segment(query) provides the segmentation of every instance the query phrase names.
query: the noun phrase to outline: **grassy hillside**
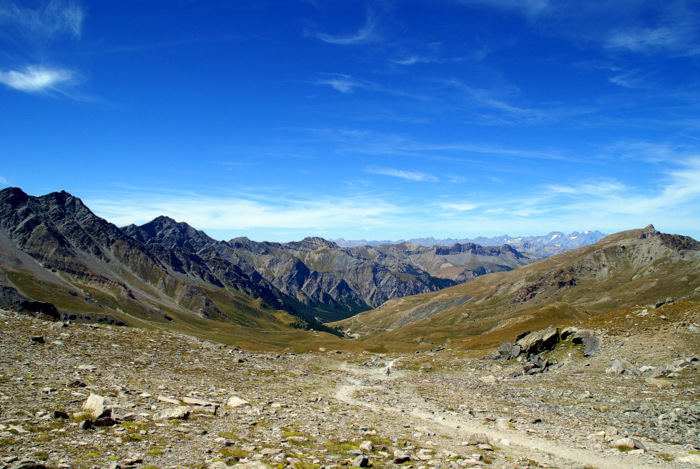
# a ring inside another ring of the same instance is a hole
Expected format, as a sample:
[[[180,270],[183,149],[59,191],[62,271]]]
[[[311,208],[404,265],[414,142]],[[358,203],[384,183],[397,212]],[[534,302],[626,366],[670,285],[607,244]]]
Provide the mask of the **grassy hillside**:
[[[515,270],[482,276],[471,282],[437,292],[388,301],[379,308],[334,324],[357,336],[359,341],[375,346],[388,348],[427,347],[449,343],[463,347],[488,347],[497,345],[504,340],[512,340],[521,332],[556,325],[572,324],[603,314],[640,305],[653,304],[668,297],[689,300],[700,300],[700,243],[688,238],[657,233],[651,226],[643,230],[633,230],[610,236],[596,244],[558,255]]]

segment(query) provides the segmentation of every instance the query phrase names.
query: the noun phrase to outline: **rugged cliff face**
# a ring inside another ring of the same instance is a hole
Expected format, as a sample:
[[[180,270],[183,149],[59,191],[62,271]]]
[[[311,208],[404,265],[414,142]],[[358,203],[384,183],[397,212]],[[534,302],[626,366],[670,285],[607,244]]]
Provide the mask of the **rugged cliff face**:
[[[485,247],[472,244],[446,247],[425,247],[406,243],[385,246],[342,248],[335,243],[318,237],[309,237],[297,242],[283,243],[257,242],[244,238],[236,238],[228,242],[215,240],[185,224],[164,217],[160,217],[140,227],[130,226],[123,230],[148,244],[161,244],[169,248],[188,247],[209,260],[220,258],[235,265],[252,278],[257,278],[256,274],[299,305],[304,305],[320,320],[326,321],[348,316],[377,307],[389,299],[434,291],[466,281],[487,273],[514,269],[532,262],[535,258],[521,254],[509,246]]]

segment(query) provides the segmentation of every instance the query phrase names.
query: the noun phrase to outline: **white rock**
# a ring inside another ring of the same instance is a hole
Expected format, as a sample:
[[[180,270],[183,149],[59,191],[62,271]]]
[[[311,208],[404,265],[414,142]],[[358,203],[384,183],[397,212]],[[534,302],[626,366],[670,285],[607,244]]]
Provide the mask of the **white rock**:
[[[234,408],[239,407],[243,407],[250,406],[249,402],[240,398],[236,396],[232,396],[227,400],[226,407],[229,407]]]
[[[99,418],[105,411],[105,402],[104,397],[96,394],[90,394],[87,400],[82,404],[82,409],[89,412],[93,419]]]

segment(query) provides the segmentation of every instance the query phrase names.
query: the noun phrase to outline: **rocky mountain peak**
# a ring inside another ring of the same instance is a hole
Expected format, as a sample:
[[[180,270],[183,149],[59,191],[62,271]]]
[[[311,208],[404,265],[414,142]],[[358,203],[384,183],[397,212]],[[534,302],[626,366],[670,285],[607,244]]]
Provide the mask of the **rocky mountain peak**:
[[[19,188],[15,187],[9,187],[0,191],[0,199],[11,206],[16,207],[27,203],[29,196]]]
[[[216,241],[203,232],[195,229],[186,223],[177,221],[167,216],[159,216],[151,221],[138,227],[133,225],[123,228],[131,236],[143,242],[150,243],[159,243],[164,245],[169,248],[182,247],[189,249],[194,252],[197,252],[209,244]]]
[[[340,249],[338,245],[334,242],[325,239],[320,237],[307,237],[298,242],[285,243],[285,246],[298,249],[308,249],[313,250],[325,248],[334,249]]]
[[[648,224],[642,231],[642,233],[640,237],[642,239],[658,234],[658,232],[653,225],[654,224]]]

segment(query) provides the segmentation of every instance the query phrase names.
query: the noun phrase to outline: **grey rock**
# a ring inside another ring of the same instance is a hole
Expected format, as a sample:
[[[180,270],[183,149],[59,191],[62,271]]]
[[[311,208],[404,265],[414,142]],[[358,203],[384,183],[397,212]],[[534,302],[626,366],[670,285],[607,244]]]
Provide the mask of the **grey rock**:
[[[249,402],[240,398],[236,396],[231,396],[227,401],[226,403],[226,407],[236,408],[237,407],[245,407],[250,406]]]
[[[485,433],[476,433],[469,436],[468,443],[470,445],[477,445],[486,444],[486,445],[490,444],[488,437]]]
[[[562,341],[567,340],[573,337],[574,334],[579,331],[578,327],[570,326],[565,328],[560,332],[560,338]]]
[[[583,339],[585,338],[594,336],[594,334],[592,330],[588,329],[578,329],[573,335],[571,338],[573,343],[575,344],[579,344],[583,343]]]
[[[366,440],[362,442],[361,442],[359,446],[360,450],[364,451],[365,453],[369,453],[373,451],[374,447],[372,441]]]
[[[352,465],[355,467],[368,467],[369,465],[369,458],[365,455],[360,455],[353,459]]]
[[[615,359],[612,365],[606,369],[606,374],[617,375],[622,374],[626,371],[619,359]]]
[[[117,425],[119,422],[116,420],[110,417],[103,417],[96,419],[94,422],[94,426],[97,427],[104,427]]]
[[[92,428],[93,428],[94,423],[93,420],[89,419],[84,419],[86,420],[81,421],[79,425],[79,428],[82,430],[88,430]]]
[[[500,358],[508,360],[516,358],[520,355],[521,351],[520,346],[516,344],[508,342],[505,342],[500,345],[498,352]]]
[[[621,438],[614,441],[612,445],[619,448],[640,449],[646,451],[646,448],[641,441],[636,438],[630,437],[625,438]]]
[[[599,349],[600,345],[600,339],[595,336],[587,336],[582,339],[582,344],[583,342],[584,348],[583,353],[584,357],[587,357],[595,355]]]
[[[396,464],[401,464],[410,461],[410,455],[404,451],[396,450],[393,455],[393,462]]]
[[[156,420],[167,420],[174,419],[185,420],[189,418],[191,410],[188,406],[173,407],[175,408],[166,409],[157,413],[152,417]]]
[[[550,326],[549,328],[532,332],[523,337],[516,342],[516,345],[520,346],[522,353],[531,354],[536,354],[551,350],[555,347],[559,340],[558,329]]]

